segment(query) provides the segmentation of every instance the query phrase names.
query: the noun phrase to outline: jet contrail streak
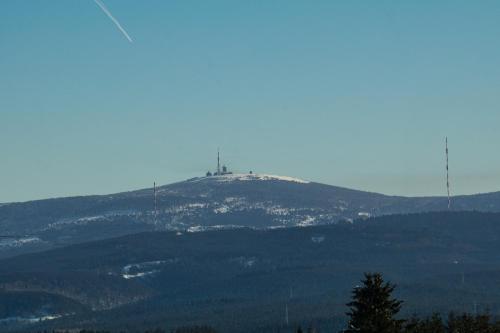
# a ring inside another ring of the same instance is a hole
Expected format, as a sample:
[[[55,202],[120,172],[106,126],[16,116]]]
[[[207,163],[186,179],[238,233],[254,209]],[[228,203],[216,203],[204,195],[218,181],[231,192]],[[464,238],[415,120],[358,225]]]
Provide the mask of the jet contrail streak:
[[[102,10],[114,23],[117,27],[123,34],[127,39],[131,44],[133,41],[126,31],[121,25],[119,22],[111,13],[106,7],[100,0],[94,0],[94,1]]]

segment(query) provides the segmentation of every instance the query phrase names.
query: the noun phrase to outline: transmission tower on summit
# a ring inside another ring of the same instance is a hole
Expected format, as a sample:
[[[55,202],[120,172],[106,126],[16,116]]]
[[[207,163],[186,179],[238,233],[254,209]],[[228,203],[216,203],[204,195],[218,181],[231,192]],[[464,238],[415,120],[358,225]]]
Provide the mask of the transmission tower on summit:
[[[217,175],[220,175],[221,174],[220,165],[220,152],[218,147],[217,154]]]
[[[221,165],[220,152],[220,151],[221,150],[217,149],[217,166],[216,170],[212,173],[211,171],[207,171],[206,176],[208,177],[213,176],[217,176],[228,175],[233,174],[233,172],[229,170],[227,166],[225,164]]]

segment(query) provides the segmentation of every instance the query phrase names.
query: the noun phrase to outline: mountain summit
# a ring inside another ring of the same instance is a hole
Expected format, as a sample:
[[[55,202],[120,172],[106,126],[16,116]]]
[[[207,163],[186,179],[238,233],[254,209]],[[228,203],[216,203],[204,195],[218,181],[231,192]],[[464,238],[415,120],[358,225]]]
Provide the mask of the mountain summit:
[[[390,214],[447,210],[447,199],[443,197],[399,197],[355,190],[312,182],[292,177],[262,174],[238,174],[229,173],[196,178],[156,188],[156,211],[155,206],[155,191],[151,188],[108,195],[72,197],[0,205],[0,235],[27,235],[21,238],[0,240],[0,257],[86,241],[107,238],[144,231],[159,231],[172,230],[180,232],[194,232],[207,230],[245,227],[254,228],[278,228],[336,223],[340,221],[352,222],[357,219]],[[453,197],[453,209],[460,210],[500,211],[500,192],[487,194]]]

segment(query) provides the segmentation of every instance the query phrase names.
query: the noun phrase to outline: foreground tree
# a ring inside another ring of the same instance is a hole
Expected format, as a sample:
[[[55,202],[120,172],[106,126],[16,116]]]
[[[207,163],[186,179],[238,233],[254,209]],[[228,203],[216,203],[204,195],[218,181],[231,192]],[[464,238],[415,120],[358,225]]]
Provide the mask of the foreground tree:
[[[448,328],[447,332],[452,333],[495,333],[500,332],[497,321],[496,325],[492,324],[490,320],[490,316],[487,314],[475,315],[467,314],[457,315],[451,312],[448,317]]]
[[[416,317],[411,318],[411,319],[406,321],[405,326],[403,330],[404,333],[447,333],[446,326],[441,317],[437,312],[430,317],[423,319]]]
[[[402,302],[392,297],[392,293],[396,286],[384,281],[380,273],[365,273],[365,278],[362,282],[362,286],[354,288],[352,292],[352,301],[346,305],[351,309],[347,314],[350,317],[348,329],[344,332],[349,333],[396,333],[401,332],[401,328],[404,321],[394,318],[400,310]]]

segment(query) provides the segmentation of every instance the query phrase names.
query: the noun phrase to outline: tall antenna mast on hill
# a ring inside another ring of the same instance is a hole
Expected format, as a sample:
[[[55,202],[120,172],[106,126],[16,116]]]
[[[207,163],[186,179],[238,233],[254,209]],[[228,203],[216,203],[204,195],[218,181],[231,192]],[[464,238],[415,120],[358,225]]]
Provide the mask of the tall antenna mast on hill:
[[[446,150],[446,183],[447,187],[448,205],[448,209],[452,208],[451,207],[450,187],[449,180],[449,161],[448,157],[449,153],[448,148],[448,141],[447,136],[445,140]]]
[[[218,147],[217,154],[217,175],[220,175],[221,174],[220,169],[220,152]]]
[[[158,223],[157,222],[157,195],[156,186],[156,182],[154,182],[154,189],[153,187],[154,193],[154,224]]]

